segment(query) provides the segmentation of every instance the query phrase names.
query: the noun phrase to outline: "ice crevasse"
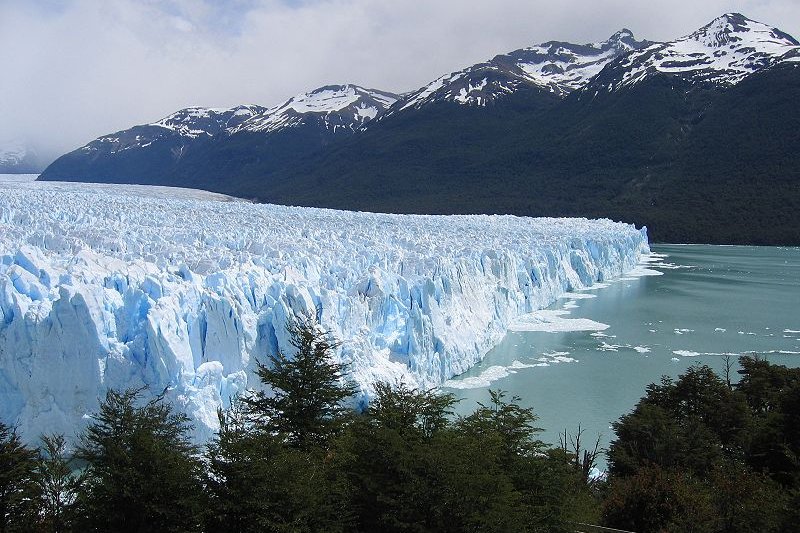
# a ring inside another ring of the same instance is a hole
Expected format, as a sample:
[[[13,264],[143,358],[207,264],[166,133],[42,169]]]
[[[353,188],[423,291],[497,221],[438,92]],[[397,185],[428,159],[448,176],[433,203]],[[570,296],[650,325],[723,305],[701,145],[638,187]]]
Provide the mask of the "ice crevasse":
[[[607,220],[525,218],[510,216],[435,216],[374,214],[256,204],[182,195],[149,194],[147,188],[33,183],[0,185],[0,420],[17,425],[25,438],[32,441],[44,432],[62,432],[71,437],[81,430],[107,388],[146,387],[151,394],[163,393],[194,420],[197,440],[206,439],[217,427],[216,409],[238,393],[256,385],[255,362],[278,349],[291,353],[285,326],[294,316],[317,313],[323,326],[342,342],[335,357],[348,364],[362,401],[369,399],[374,383],[387,380],[429,389],[468,369],[501,340],[513,318],[550,305],[560,294],[620,275],[633,268],[648,249],[646,231]]]

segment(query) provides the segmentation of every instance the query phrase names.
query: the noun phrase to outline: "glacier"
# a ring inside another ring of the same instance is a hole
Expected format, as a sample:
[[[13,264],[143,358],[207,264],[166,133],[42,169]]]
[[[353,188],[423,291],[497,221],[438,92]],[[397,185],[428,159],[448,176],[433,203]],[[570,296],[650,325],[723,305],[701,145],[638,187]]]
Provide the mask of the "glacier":
[[[313,312],[341,343],[335,357],[348,365],[362,401],[368,401],[377,381],[401,382],[430,389],[467,370],[501,340],[511,323],[524,314],[547,307],[564,293],[620,276],[634,268],[648,249],[646,229],[607,220],[526,218],[494,215],[435,216],[378,214],[256,204],[204,192],[156,187],[0,180],[0,420],[17,425],[24,438],[32,442],[42,433],[60,432],[73,439],[83,427],[107,388],[146,387],[150,394],[163,394],[195,421],[195,438],[201,442],[218,428],[216,411],[238,393],[258,385],[254,373],[256,360],[275,350],[290,351],[285,326],[294,317]]]

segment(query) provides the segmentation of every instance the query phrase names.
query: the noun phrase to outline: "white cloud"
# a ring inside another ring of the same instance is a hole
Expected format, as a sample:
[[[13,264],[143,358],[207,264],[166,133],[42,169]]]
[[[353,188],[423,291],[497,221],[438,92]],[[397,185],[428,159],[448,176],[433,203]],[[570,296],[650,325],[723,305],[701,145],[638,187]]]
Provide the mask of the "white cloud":
[[[795,34],[800,26],[800,5],[794,0],[649,0],[495,0],[491,2],[468,0],[319,0],[315,1],[243,0],[220,2],[209,0],[71,0],[65,4],[42,1],[4,0],[0,4],[0,138],[20,135],[35,139],[59,152],[74,148],[99,135],[155,119],[188,105],[229,106],[239,103],[277,104],[295,94],[324,84],[350,82],[393,91],[413,90],[439,75],[514,49],[552,39],[586,42],[603,39],[621,27],[629,27],[640,38],[667,40],[690,32],[724,12],[737,11]]]

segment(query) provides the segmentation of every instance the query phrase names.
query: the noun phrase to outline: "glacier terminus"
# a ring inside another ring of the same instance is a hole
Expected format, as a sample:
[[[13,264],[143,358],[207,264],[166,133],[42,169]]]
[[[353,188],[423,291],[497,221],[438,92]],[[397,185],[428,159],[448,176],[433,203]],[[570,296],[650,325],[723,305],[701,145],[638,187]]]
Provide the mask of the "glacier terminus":
[[[256,385],[255,362],[273,351],[290,349],[285,328],[292,318],[311,313],[342,343],[336,354],[349,368],[362,402],[368,401],[376,381],[402,382],[429,389],[470,368],[501,340],[512,320],[550,305],[561,294],[630,272],[649,250],[646,230],[608,220],[544,219],[490,215],[395,215],[255,204],[209,193],[176,188],[0,180],[0,421],[19,425],[20,433],[31,442],[42,433],[78,434],[107,388],[146,387],[151,395],[163,394],[194,420],[198,441],[208,437],[218,426],[216,411],[238,393]]]

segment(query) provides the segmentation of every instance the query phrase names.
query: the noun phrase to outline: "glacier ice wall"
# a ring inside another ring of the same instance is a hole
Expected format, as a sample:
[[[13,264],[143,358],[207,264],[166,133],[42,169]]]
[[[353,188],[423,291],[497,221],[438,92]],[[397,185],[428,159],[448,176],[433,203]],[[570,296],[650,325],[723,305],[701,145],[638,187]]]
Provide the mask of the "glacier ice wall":
[[[254,386],[255,360],[272,351],[288,349],[285,325],[291,317],[319,311],[321,322],[343,343],[336,356],[348,364],[365,399],[377,380],[402,380],[414,386],[433,387],[468,369],[501,339],[513,318],[551,304],[561,293],[622,274],[633,267],[648,248],[645,230],[607,220],[522,218],[511,216],[422,216],[377,214],[253,204],[154,188],[78,184],[0,183],[0,420],[16,424],[30,441],[44,431],[76,435],[106,389],[145,386],[155,395],[163,392],[195,420],[199,440],[217,428],[216,410],[240,390]]]

